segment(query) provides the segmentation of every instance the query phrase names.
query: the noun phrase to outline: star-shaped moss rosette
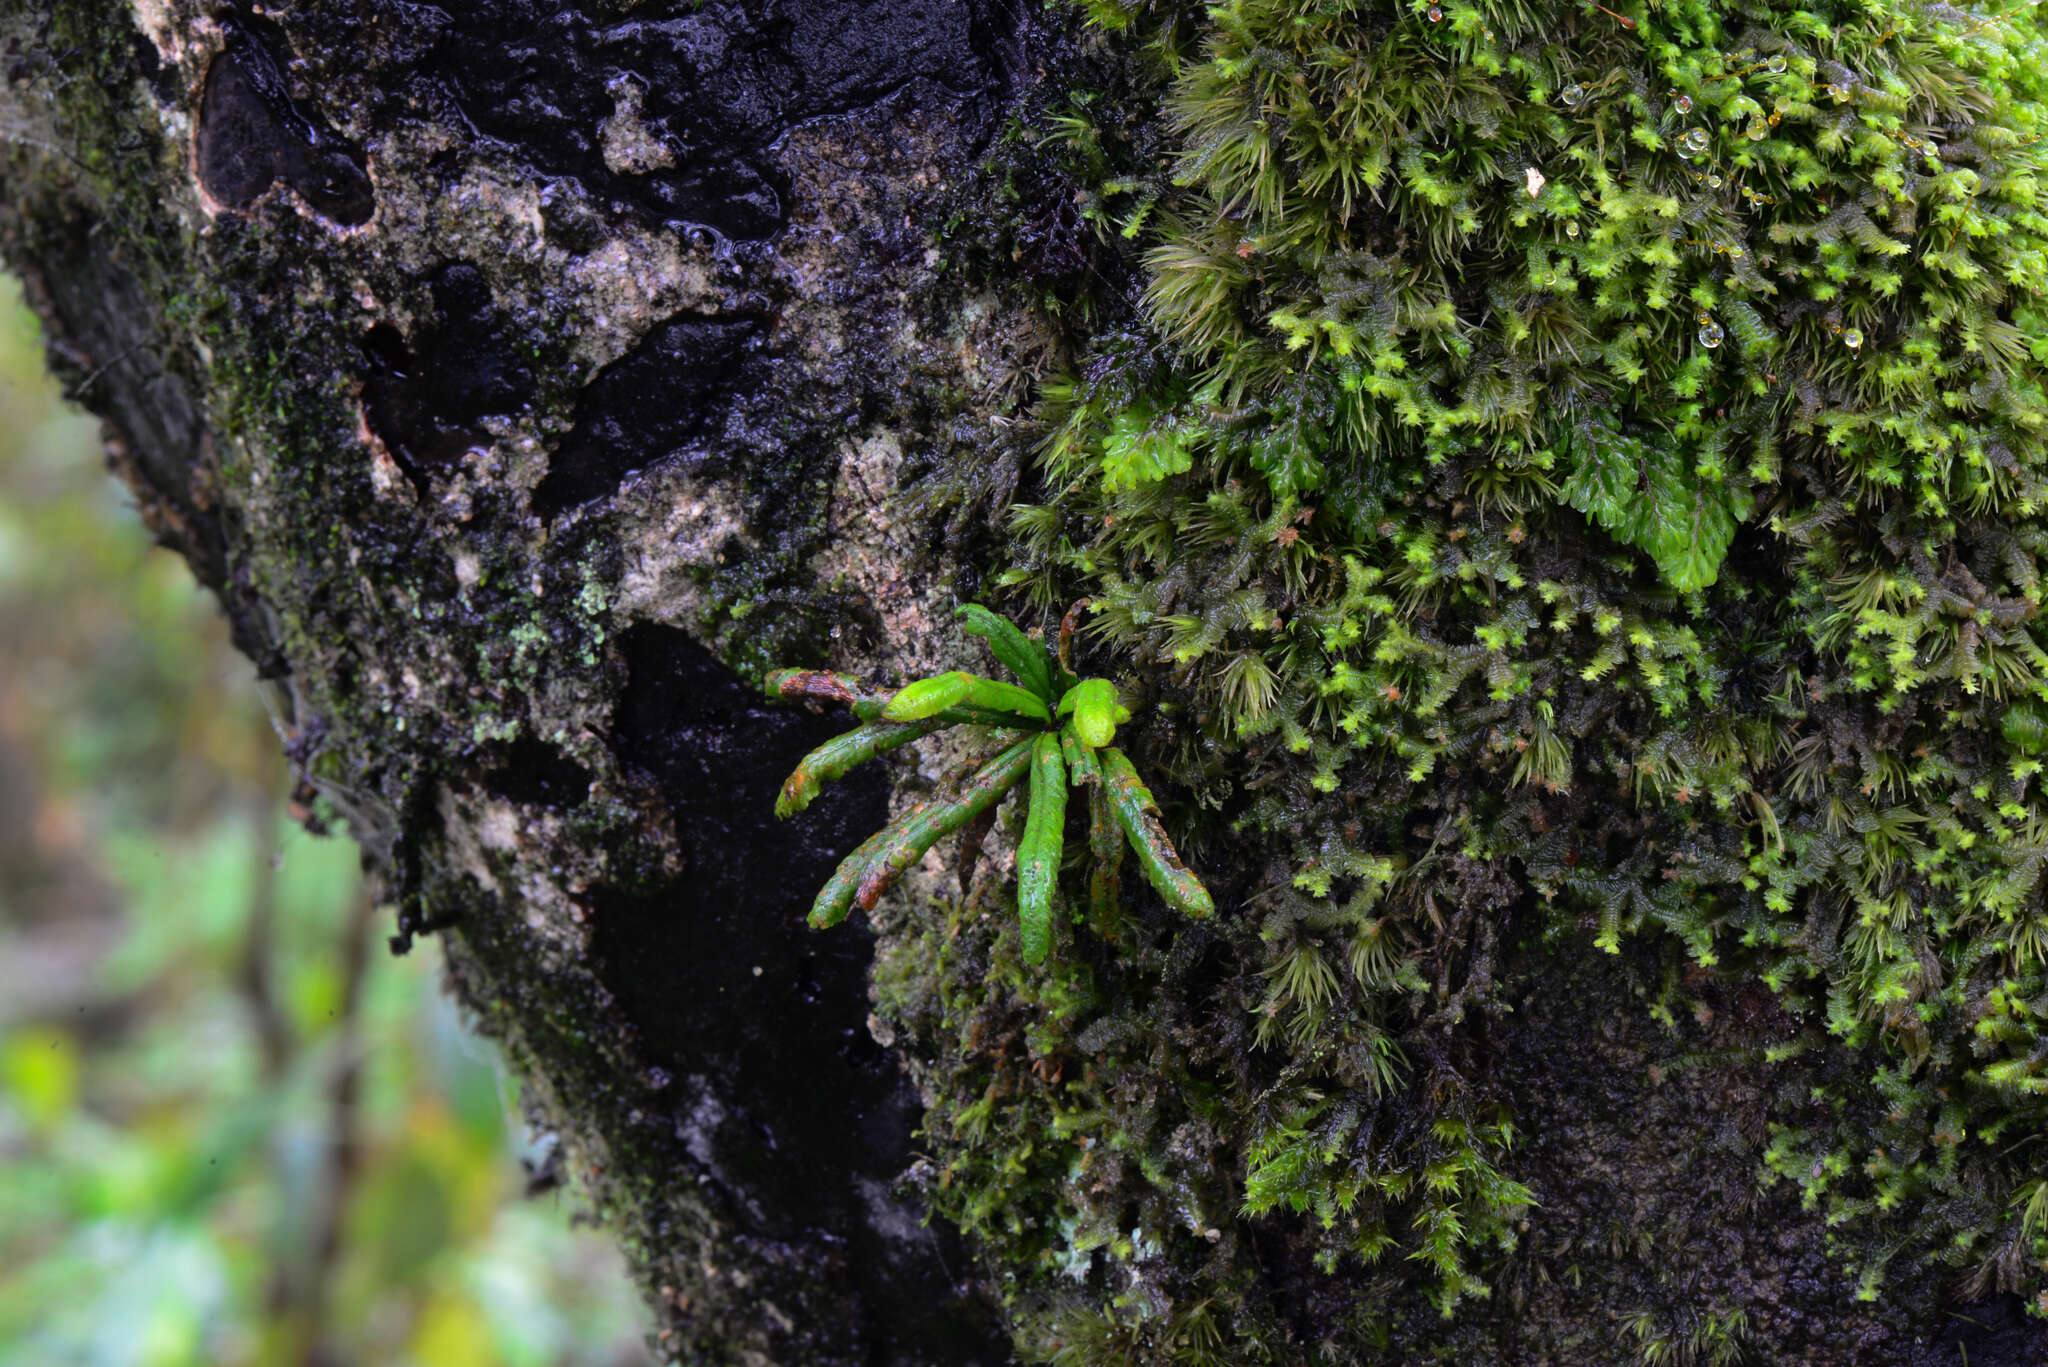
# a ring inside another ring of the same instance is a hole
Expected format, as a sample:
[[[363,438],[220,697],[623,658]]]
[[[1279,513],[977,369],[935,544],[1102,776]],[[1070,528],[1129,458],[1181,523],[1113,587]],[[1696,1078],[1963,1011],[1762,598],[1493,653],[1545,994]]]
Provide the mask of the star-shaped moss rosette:
[[[1057,655],[985,607],[969,604],[956,611],[968,631],[983,637],[1017,684],[956,670],[919,680],[896,692],[876,691],[849,675],[796,669],[776,671],[766,682],[772,697],[831,699],[848,704],[862,724],[807,754],[784,784],[775,811],[783,819],[802,811],[826,784],[867,760],[956,724],[987,729],[993,747],[965,781],[940,796],[918,803],[851,853],[819,892],[808,918],[814,928],[841,922],[854,904],[871,910],[890,885],[939,841],[992,810],[1011,789],[1028,780],[1028,811],[1018,854],[1019,900],[1025,961],[1040,964],[1051,951],[1053,902],[1064,846],[1068,786],[1087,790],[1090,812],[1090,905],[1106,913],[1118,894],[1122,853],[1126,843],[1166,904],[1194,917],[1211,916],[1214,899],[1179,857],[1164,829],[1156,803],[1125,754],[1111,744],[1117,725],[1130,717],[1109,680],[1073,676],[1066,661],[1074,614],[1069,613]]]

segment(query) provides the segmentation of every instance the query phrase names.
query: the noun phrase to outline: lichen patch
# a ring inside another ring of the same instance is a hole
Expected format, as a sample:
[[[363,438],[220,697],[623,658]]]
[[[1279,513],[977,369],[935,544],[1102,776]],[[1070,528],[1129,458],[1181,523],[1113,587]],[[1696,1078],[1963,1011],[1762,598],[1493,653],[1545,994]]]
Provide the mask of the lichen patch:
[[[723,562],[729,547],[748,547],[747,512],[740,489],[730,482],[693,480],[679,472],[660,472],[647,479],[621,527],[621,547],[626,559],[617,584],[616,609],[622,617],[694,629],[701,620],[705,601],[702,585],[707,574]]]
[[[614,113],[600,125],[600,138],[605,166],[616,173],[636,175],[673,168],[679,162],[675,150],[650,127],[643,114],[645,88],[632,76],[622,75],[613,80],[608,87],[615,101]]]

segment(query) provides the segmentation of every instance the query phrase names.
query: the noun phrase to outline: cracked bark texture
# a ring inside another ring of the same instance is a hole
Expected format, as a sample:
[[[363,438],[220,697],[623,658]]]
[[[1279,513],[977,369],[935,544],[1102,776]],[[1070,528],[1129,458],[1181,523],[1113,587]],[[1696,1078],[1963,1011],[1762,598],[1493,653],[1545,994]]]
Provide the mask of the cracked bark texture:
[[[789,828],[767,819],[776,783],[837,719],[764,706],[741,679],[771,663],[823,664],[897,677],[973,661],[949,608],[974,592],[991,550],[910,493],[933,472],[969,472],[998,506],[1018,476],[1011,422],[1055,344],[1018,285],[971,274],[944,240],[1004,119],[1065,37],[999,0],[531,0],[440,8],[391,0],[235,5],[180,0],[0,4],[0,245],[26,279],[60,375],[107,423],[109,456],[155,530],[217,595],[259,673],[306,796],[347,823],[398,908],[400,945],[427,929],[446,936],[453,989],[510,1053],[577,1189],[621,1235],[675,1361],[802,1364],[969,1364],[1010,1360],[997,1280],[902,1194],[920,1107],[896,1054],[937,1048],[914,1030],[869,1023],[867,931],[811,935],[800,913],[839,855],[885,819],[889,776],[874,771],[837,786]],[[2040,1335],[2002,1301],[1954,1321],[1938,1278],[1910,1277],[1886,1306],[1855,1305],[1814,1215],[1754,1188],[1766,1083],[1740,1061],[1772,1023],[1738,992],[1675,1080],[1636,999],[1659,965],[1562,964],[1530,936],[1501,957],[1519,1016],[1473,1022],[1459,1045],[1523,1107],[1516,1171],[1542,1201],[1489,1301],[1444,1324],[1399,1273],[1323,1275],[1284,1221],[1224,1221],[1198,1263],[1137,1272],[1129,1297],[1185,1297],[1216,1284],[1282,1320],[1302,1362],[1366,1300],[1396,1305],[1393,1361],[1634,1362],[1625,1317],[1653,1310],[1680,1329],[1694,1293],[1749,1307],[1754,1361],[2038,1363]],[[928,782],[947,759],[932,746],[897,773]],[[1207,1183],[1227,1206],[1237,1172]]]

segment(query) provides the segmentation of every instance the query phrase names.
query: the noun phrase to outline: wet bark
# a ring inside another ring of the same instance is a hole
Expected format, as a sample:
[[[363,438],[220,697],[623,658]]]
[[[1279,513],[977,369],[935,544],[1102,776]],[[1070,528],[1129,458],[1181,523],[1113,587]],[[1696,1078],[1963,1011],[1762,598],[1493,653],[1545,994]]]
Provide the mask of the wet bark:
[[[0,240],[47,325],[53,363],[78,399],[107,418],[109,457],[155,528],[217,595],[261,677],[312,817],[358,838],[399,918],[396,948],[429,930],[447,938],[452,988],[512,1055],[566,1177],[618,1232],[657,1312],[662,1351],[686,1362],[997,1364],[1012,1355],[994,1277],[899,1187],[917,1155],[918,1098],[889,1044],[920,1046],[869,1020],[867,931],[809,934],[800,913],[838,856],[884,820],[891,792],[882,772],[841,784],[791,827],[768,817],[778,780],[836,719],[767,706],[745,679],[778,662],[901,676],[973,661],[949,614],[997,559],[984,511],[1009,503],[1022,459],[1011,423],[1056,344],[1034,308],[1029,253],[986,269],[950,226],[987,212],[988,163],[1015,104],[1071,36],[1000,0],[723,0],[432,7],[390,0],[237,7],[184,0],[66,0],[0,8],[5,150]],[[1958,1328],[1936,1280],[1913,1282],[1914,1305],[1855,1306],[1814,1215],[1753,1188],[1768,1007],[1733,988],[1676,1082],[1634,1000],[1659,966],[1572,965],[1505,925],[1496,970],[1522,1012],[1460,1027],[1458,1066],[1517,1097],[1529,1142],[1514,1167],[1541,1201],[1490,1302],[1444,1325],[1395,1270],[1333,1278],[1309,1265],[1286,1220],[1229,1224],[1172,1286],[1221,1286],[1284,1325],[1300,1361],[1364,1302],[1400,1304],[1396,1351],[1472,1362],[1633,1361],[1614,1326],[1638,1310],[1683,1338],[1685,1302],[1751,1305],[1753,1361],[2027,1362],[2039,1338],[2000,1303]]]
[[[800,912],[839,854],[885,818],[884,776],[844,784],[798,827],[768,816],[779,778],[834,722],[765,705],[735,670],[772,659],[913,668],[953,595],[963,559],[904,508],[903,486],[940,464],[1000,459],[994,433],[1042,343],[1035,324],[934,245],[1006,111],[1035,36],[988,0],[672,5],[170,4],[12,6],[6,16],[5,247],[48,327],[52,358],[76,398],[107,417],[109,457],[162,537],[218,595],[259,674],[314,816],[359,838],[399,915],[398,946],[429,929],[446,935],[454,990],[511,1050],[566,1175],[620,1232],[660,1316],[661,1348],[687,1360],[929,1364],[1004,1361],[1008,1345],[966,1258],[897,1191],[919,1110],[903,1071],[869,1036],[864,935],[810,936]]]

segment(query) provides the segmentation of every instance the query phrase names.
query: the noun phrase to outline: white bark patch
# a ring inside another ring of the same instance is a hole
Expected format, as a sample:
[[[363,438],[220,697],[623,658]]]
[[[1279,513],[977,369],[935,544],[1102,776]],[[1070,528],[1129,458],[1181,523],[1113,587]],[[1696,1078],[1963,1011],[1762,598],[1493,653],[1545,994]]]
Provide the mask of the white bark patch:
[[[674,150],[661,140],[647,124],[643,115],[644,89],[632,76],[622,75],[610,81],[607,88],[614,101],[614,115],[600,123],[599,132],[605,166],[615,173],[638,175],[675,167],[677,160]]]
[[[673,235],[626,231],[585,256],[564,257],[553,267],[588,311],[576,333],[576,358],[597,369],[625,355],[666,318],[686,308],[704,308],[715,297],[715,283],[707,260],[695,254],[688,255]]]
[[[415,491],[386,444],[376,434],[369,422],[367,410],[363,405],[357,404],[357,437],[369,453],[371,483],[378,497],[406,504],[418,502]]]
[[[880,617],[890,662],[912,677],[958,666],[962,648],[951,626],[952,597],[949,588],[924,571],[922,547],[915,542],[924,529],[902,510],[896,494],[904,453],[894,434],[883,432],[867,435],[842,453],[829,515],[827,543],[815,562],[818,583],[843,582],[859,590]]]
[[[636,485],[636,496],[623,511],[620,544],[626,558],[617,588],[616,611],[622,618],[657,622],[690,630],[699,627],[703,610],[702,581],[721,562],[728,544],[752,545],[745,529],[746,508],[738,485],[693,480],[677,472],[657,469],[646,473]]]
[[[487,893],[520,907],[534,944],[550,967],[568,972],[588,952],[587,915],[562,887],[545,873],[545,851],[559,843],[559,819],[498,798],[469,795],[443,787],[438,802],[451,866],[468,875]],[[500,870],[516,869],[510,888]]]
[[[382,229],[377,252],[410,278],[422,278],[454,258],[474,262],[495,280],[510,266],[541,267],[560,252],[546,244],[541,183],[517,169],[479,158],[466,161],[460,177],[444,189],[423,192],[412,168],[457,148],[446,129],[437,127],[393,133],[371,155],[370,175],[378,188],[375,223]]]

